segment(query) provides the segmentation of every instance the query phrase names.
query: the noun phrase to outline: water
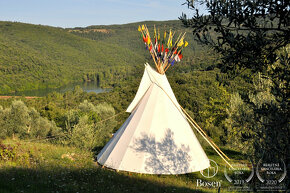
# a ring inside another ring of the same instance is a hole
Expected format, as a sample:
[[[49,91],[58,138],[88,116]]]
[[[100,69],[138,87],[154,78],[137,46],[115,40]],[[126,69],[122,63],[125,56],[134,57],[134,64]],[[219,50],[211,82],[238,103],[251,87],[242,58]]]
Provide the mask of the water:
[[[3,95],[16,96],[36,96],[40,97],[45,96],[50,93],[55,92],[63,93],[68,91],[72,91],[75,87],[75,86],[79,86],[86,92],[90,92],[101,93],[109,91],[111,89],[103,89],[98,86],[96,82],[86,82],[84,83],[74,83],[66,85],[62,87],[56,88],[49,88],[33,90],[29,90],[12,93],[5,94]]]

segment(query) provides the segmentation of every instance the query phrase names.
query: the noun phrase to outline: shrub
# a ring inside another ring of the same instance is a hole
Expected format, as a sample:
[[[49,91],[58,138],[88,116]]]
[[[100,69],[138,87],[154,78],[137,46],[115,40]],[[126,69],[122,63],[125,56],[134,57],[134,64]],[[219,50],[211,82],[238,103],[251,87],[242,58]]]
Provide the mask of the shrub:
[[[19,100],[20,101],[13,101],[10,107],[5,109],[0,108],[0,138],[4,139],[4,138],[8,137],[15,136],[15,135],[20,138],[36,138],[49,136],[57,134],[60,130],[53,121],[49,121],[48,119],[43,117],[33,108],[28,108],[23,102]]]
[[[3,161],[12,160],[15,158],[16,154],[15,147],[11,147],[13,146],[2,144],[0,141],[0,160],[5,160]]]
[[[94,126],[94,129],[96,133],[97,138],[96,145],[97,147],[101,147],[105,145],[108,140],[112,137],[112,134],[117,124],[117,120],[116,122],[115,118],[112,118],[111,117],[115,115],[115,111],[113,107],[109,104],[105,103],[103,103],[96,106],[96,110],[98,114],[101,118],[101,120],[105,120],[106,121],[101,122],[97,122]],[[106,120],[106,119],[110,118],[109,120]]]
[[[115,111],[113,107],[112,106],[112,105],[105,103],[100,103],[102,104],[98,104],[95,108],[95,110],[101,118],[101,119],[105,119],[114,115],[115,115]]]
[[[80,118],[79,123],[74,126],[73,129],[72,134],[71,132],[70,144],[74,145],[74,146],[86,149],[91,149],[95,146],[96,140],[96,134],[95,132],[92,124],[90,124],[89,119],[87,115],[85,115]]]
[[[98,147],[104,146],[107,141],[111,138],[113,130],[114,130],[117,124],[114,118],[107,120],[104,119],[110,118],[115,115],[115,111],[113,107],[106,103],[102,103],[95,106],[95,105],[85,99],[78,107],[79,113],[75,110],[69,111],[66,115],[67,123],[66,130],[68,134],[67,138],[63,142],[64,144],[68,144],[82,148],[91,149],[97,146]]]
[[[49,121],[47,118],[41,117],[39,113],[33,108],[31,108],[29,113],[30,117],[29,128],[29,135],[36,138],[43,137],[50,135],[50,136],[55,135],[58,133],[59,133],[59,129],[53,121]]]
[[[21,101],[19,100],[17,101],[13,101],[9,112],[8,111],[8,116],[6,122],[6,126],[8,130],[8,136],[12,136],[12,135],[16,134],[18,137],[23,138],[28,134],[29,130],[30,129],[26,126],[28,125],[30,121],[29,110],[25,104]]]
[[[87,113],[92,112],[96,112],[96,107],[91,103],[86,100],[85,100],[78,106],[80,107],[78,107],[80,111]]]

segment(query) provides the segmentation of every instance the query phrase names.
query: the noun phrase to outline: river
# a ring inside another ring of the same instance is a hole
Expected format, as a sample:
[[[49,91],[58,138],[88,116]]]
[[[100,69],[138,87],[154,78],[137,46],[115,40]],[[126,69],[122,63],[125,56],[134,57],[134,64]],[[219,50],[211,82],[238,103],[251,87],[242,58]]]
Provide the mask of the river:
[[[75,87],[75,86],[79,86],[86,92],[90,92],[101,93],[109,91],[111,89],[103,89],[98,86],[96,82],[86,82],[84,83],[73,83],[57,88],[47,88],[43,89],[29,90],[12,93],[3,94],[3,95],[16,96],[34,96],[41,97],[45,96],[50,93],[55,92],[63,93],[68,91],[72,91]]]

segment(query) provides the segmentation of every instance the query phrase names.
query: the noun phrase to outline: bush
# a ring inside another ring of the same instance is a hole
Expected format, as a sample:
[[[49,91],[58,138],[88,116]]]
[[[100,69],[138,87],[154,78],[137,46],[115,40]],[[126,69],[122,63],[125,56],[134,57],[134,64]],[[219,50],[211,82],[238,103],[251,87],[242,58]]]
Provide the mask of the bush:
[[[29,129],[30,127],[29,134],[30,136],[36,138],[48,136],[52,136],[58,134],[60,130],[53,121],[49,121],[47,118],[41,117],[39,113],[33,108],[31,108],[29,113],[30,117]]]
[[[5,160],[3,161],[12,160],[15,158],[16,154],[15,147],[11,147],[13,146],[2,144],[0,141],[0,160]]]
[[[7,118],[7,114],[8,114],[6,109],[2,109],[4,108],[1,106],[0,107],[0,139],[2,139],[6,138],[7,134],[8,136],[7,131],[7,129],[5,125]]]
[[[96,111],[101,118],[101,119],[105,119],[110,117],[114,115],[115,115],[115,111],[113,107],[112,106],[112,105],[105,103],[100,103],[102,104],[98,104],[95,109],[96,109]]]
[[[66,115],[66,126],[65,130],[68,134],[66,139],[61,143],[80,147],[78,148],[92,149],[97,146],[100,147],[104,146],[107,141],[111,138],[113,130],[114,130],[117,124],[114,118],[107,120],[104,119],[110,118],[115,115],[115,111],[113,107],[106,103],[102,103],[95,106],[95,105],[85,99],[78,107],[79,111],[73,110],[69,111]]]
[[[80,118],[79,123],[74,126],[73,129],[72,134],[71,132],[70,144],[75,146],[78,147],[86,149],[91,149],[95,146],[96,142],[96,133],[94,130],[93,124],[91,124],[87,115],[85,115]]]
[[[96,110],[98,114],[101,118],[101,120],[105,120],[105,121],[96,123],[94,128],[97,135],[97,139],[96,144],[97,147],[103,147],[112,136],[113,130],[114,132],[116,125],[117,127],[117,120],[116,122],[115,118],[112,118],[111,117],[115,115],[115,111],[113,107],[110,105],[106,103],[102,103],[96,106]],[[109,120],[106,120],[106,119],[110,118]]]
[[[30,121],[29,110],[25,104],[21,101],[19,100],[17,101],[13,101],[11,106],[8,111],[8,116],[6,122],[6,126],[8,130],[8,136],[11,136],[15,134],[19,137],[24,139],[29,132],[29,128],[28,126]]]
[[[49,121],[47,118],[41,117],[39,113],[33,108],[28,108],[23,102],[19,100],[20,101],[13,101],[10,107],[5,109],[0,108],[0,138],[5,139],[3,138],[9,137],[16,136],[20,138],[38,138],[42,137],[51,136],[57,134],[60,130],[53,121]]]
[[[80,107],[78,107],[80,111],[87,113],[92,112],[96,112],[96,107],[91,103],[86,100],[85,100],[78,106]]]

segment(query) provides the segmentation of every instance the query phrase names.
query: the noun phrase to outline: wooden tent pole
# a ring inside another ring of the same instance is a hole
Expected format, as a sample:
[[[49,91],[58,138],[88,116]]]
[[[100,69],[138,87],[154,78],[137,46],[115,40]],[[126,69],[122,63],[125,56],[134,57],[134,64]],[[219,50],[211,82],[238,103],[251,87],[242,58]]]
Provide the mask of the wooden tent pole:
[[[149,31],[145,23],[145,29],[149,39],[150,39],[150,42],[152,46],[152,51],[153,49],[154,54],[156,57],[157,58],[158,58],[154,48],[155,47],[153,43],[152,42],[151,38],[150,37]],[[158,72],[160,73],[159,64],[159,62],[156,62],[155,58],[154,60],[155,64]],[[150,50],[149,52],[151,53]]]
[[[158,71],[158,65],[156,61],[155,56],[157,58],[156,52],[155,55],[149,50],[150,53],[152,57],[154,62],[157,69]],[[146,33],[148,34],[148,38],[150,38],[148,28]],[[141,28],[141,32],[144,38],[144,34]],[[152,48],[153,50],[153,45],[151,40]],[[148,27],[145,25],[146,28],[145,29]],[[151,47],[147,48],[149,49]],[[147,45],[149,46],[151,45]]]
[[[186,111],[185,109],[181,107],[184,112],[195,125],[195,126],[199,128],[202,132],[211,142],[220,152],[221,153],[229,160],[230,160],[230,157],[229,159],[227,155],[226,157],[226,154],[212,141],[203,129],[200,128],[200,127],[191,117]]]
[[[168,70],[171,65],[172,64],[168,64],[167,69],[166,67],[165,72]]]
[[[198,129],[197,128],[187,116],[186,117],[188,120],[192,125],[193,127],[194,125],[194,127],[204,138],[209,144],[218,154],[232,169],[233,167],[224,157],[212,144],[208,139],[206,136],[204,136],[202,132]]]
[[[195,122],[185,110],[180,104],[178,104],[182,111],[185,112],[185,117],[189,122],[200,134],[208,143],[217,153],[232,169],[234,167],[227,161],[223,155],[225,155],[224,153],[220,153],[222,152],[219,148],[217,149],[209,139],[210,139],[207,135],[203,134],[205,133],[199,126],[197,127]],[[168,94],[162,87],[155,82],[156,85],[164,91],[164,92],[169,98],[174,105],[178,108],[178,107]],[[155,80],[156,82],[156,80],[153,75],[153,77]],[[229,159],[227,156],[226,157]]]

